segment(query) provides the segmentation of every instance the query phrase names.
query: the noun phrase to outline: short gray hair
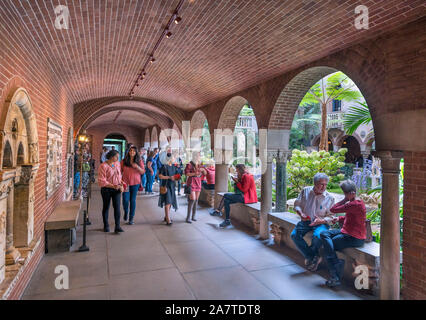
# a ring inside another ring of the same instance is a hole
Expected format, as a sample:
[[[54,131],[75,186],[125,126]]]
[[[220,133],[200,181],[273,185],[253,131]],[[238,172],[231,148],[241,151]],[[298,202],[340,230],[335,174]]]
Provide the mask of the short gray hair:
[[[329,177],[324,173],[318,172],[320,173],[316,173],[313,178],[314,184],[317,184],[319,181],[324,179],[327,180],[327,184],[329,181]]]
[[[341,188],[344,193],[349,193],[353,192],[356,193],[356,185],[353,181],[349,180],[344,180],[340,185]]]

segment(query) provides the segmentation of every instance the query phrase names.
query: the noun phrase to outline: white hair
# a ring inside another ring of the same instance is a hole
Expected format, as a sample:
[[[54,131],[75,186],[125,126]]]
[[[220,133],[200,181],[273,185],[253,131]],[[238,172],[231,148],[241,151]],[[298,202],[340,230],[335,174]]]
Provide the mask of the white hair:
[[[314,184],[317,184],[319,181],[324,179],[327,180],[327,184],[329,181],[329,177],[324,173],[318,172],[320,173],[316,173],[313,178]]]

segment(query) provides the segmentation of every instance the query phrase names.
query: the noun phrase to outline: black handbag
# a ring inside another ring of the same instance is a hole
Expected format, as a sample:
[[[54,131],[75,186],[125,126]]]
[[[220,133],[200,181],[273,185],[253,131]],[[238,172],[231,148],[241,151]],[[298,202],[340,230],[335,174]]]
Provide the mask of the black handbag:
[[[165,180],[164,185],[162,186],[160,186],[160,194],[162,195],[167,194],[167,187],[169,180]],[[169,172],[168,174],[168,168],[166,167],[163,169],[166,171],[165,174],[166,175],[168,176]],[[163,181],[164,180],[161,180],[161,184]]]
[[[185,185],[184,190],[184,194],[191,194],[192,190],[190,185],[186,184]]]

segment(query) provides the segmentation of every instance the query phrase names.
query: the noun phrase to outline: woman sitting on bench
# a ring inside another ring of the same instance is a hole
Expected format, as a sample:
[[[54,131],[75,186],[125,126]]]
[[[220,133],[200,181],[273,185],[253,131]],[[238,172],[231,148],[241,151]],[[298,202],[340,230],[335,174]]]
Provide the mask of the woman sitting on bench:
[[[344,267],[345,260],[338,259],[335,251],[350,247],[359,247],[363,245],[366,238],[366,228],[365,224],[366,218],[366,210],[364,202],[356,197],[356,184],[350,180],[341,182],[340,186],[345,196],[343,200],[335,204],[330,210],[333,214],[340,213],[346,213],[346,215],[333,218],[333,223],[343,223],[342,229],[332,229],[321,232],[320,237],[324,247],[324,251],[330,275],[330,279],[325,284],[330,287],[334,287],[340,285]]]
[[[225,221],[220,224],[219,227],[223,228],[227,227],[231,225],[230,218],[230,204],[237,203],[256,203],[258,199],[257,200],[257,195],[256,186],[252,175],[246,171],[245,165],[241,164],[237,164],[236,169],[238,174],[237,178],[232,177],[235,183],[236,188],[236,193],[226,193],[223,198],[217,209],[209,213],[212,215],[221,215],[221,210],[225,207]]]

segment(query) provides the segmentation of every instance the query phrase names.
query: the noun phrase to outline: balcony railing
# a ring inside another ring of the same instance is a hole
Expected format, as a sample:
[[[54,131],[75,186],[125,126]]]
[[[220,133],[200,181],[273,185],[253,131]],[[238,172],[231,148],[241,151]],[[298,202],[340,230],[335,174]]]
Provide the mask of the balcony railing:
[[[327,129],[336,128],[343,130],[343,113],[341,112],[336,112],[332,113],[328,113],[327,116]]]
[[[253,121],[255,121],[255,117],[253,116],[239,116],[237,120],[236,127],[236,128],[245,129],[254,129]]]

